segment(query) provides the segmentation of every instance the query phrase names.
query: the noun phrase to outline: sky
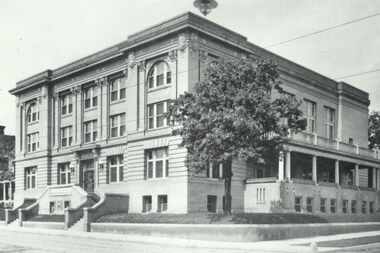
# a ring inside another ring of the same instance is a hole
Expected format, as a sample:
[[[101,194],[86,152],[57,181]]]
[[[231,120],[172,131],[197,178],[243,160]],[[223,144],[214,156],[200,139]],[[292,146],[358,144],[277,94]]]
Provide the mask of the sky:
[[[15,98],[7,92],[16,86],[16,82],[47,69],[53,69],[127,39],[128,35],[165,20],[188,11],[200,14],[193,6],[193,0],[20,0],[0,0],[0,125],[5,125],[7,134],[15,134],[15,115],[16,105]],[[278,54],[329,77],[337,78],[357,73],[380,69],[380,16],[285,44],[273,47],[267,46],[308,33],[380,12],[380,0],[218,0],[219,6],[207,18],[239,33],[245,36],[253,43],[268,49]],[[380,72],[343,79],[344,81],[370,93],[371,104],[369,110],[380,110]]]

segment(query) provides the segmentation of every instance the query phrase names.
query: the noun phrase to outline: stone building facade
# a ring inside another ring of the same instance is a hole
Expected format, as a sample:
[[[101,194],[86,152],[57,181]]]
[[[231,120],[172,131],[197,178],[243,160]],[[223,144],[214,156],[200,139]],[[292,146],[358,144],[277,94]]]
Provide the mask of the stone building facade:
[[[185,166],[186,150],[179,146],[180,138],[172,135],[163,113],[167,111],[167,101],[193,89],[195,83],[201,80],[208,64],[219,59],[235,60],[244,57],[260,59],[272,59],[278,63],[284,90],[305,100],[303,105],[308,121],[308,130],[291,137],[291,142],[280,156],[277,169],[271,170],[258,167],[244,161],[233,161],[234,176],[232,182],[232,208],[234,212],[266,212],[275,211],[279,208],[294,211],[317,213],[324,209],[341,213],[346,204],[366,207],[366,214],[379,208],[380,162],[376,152],[367,149],[367,136],[368,94],[345,83],[337,82],[272,53],[249,42],[244,36],[191,13],[186,13],[132,35],[125,41],[54,70],[47,70],[19,82],[10,92],[17,97],[16,188],[16,201],[20,204],[26,198],[36,198],[40,203],[39,213],[62,213],[64,208],[78,206],[88,193],[119,193],[128,194],[130,198],[129,212],[158,212],[181,213],[211,211],[222,212],[224,188],[221,167],[210,168],[209,173],[197,174]]]
[[[5,126],[0,126],[0,207],[11,207],[13,204],[13,195],[15,190],[14,177],[14,171],[15,149],[15,136],[11,135],[5,135]]]

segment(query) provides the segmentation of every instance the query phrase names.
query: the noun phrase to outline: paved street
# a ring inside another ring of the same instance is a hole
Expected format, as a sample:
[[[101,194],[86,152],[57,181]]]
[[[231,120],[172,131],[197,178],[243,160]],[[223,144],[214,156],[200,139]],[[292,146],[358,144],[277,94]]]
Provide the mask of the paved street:
[[[110,253],[115,252],[142,253],[146,252],[153,253],[175,253],[201,253],[205,252],[218,253],[230,252],[232,253],[255,252],[271,253],[300,252],[304,253],[311,252],[310,243],[317,242],[320,252],[369,252],[371,253],[380,252],[380,231],[328,236],[280,241],[271,241],[252,243],[203,242],[170,238],[164,238],[137,236],[129,236],[110,234],[69,232],[65,231],[46,230],[19,228],[0,226],[0,253],[45,253],[50,252],[54,253],[71,252],[69,253],[104,252]],[[354,247],[349,249],[344,247]]]

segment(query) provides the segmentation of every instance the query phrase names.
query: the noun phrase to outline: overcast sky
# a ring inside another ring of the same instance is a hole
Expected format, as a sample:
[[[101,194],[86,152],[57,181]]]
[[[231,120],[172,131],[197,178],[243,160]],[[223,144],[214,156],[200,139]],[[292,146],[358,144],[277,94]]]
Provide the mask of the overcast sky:
[[[7,92],[20,80],[49,68],[53,69],[124,40],[130,34],[187,11],[199,12],[192,6],[194,0],[45,0],[0,0],[0,125],[7,125],[6,132],[15,134],[15,99]],[[380,0],[218,0],[220,6],[210,14],[208,18],[246,36],[252,42],[263,47],[314,31],[380,12]],[[281,55],[330,77],[335,78],[380,68],[380,15],[354,24],[269,49]],[[371,110],[380,110],[380,72],[344,79],[349,83],[370,93],[371,103]]]

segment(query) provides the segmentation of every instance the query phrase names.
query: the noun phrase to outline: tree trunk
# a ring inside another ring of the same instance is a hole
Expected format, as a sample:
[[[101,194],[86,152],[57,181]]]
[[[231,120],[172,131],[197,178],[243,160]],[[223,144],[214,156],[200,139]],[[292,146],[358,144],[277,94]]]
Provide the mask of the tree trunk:
[[[229,159],[224,165],[224,173],[225,193],[225,199],[223,208],[225,216],[226,215],[231,215],[232,198],[231,193],[231,180],[233,175],[232,170],[232,159]]]

